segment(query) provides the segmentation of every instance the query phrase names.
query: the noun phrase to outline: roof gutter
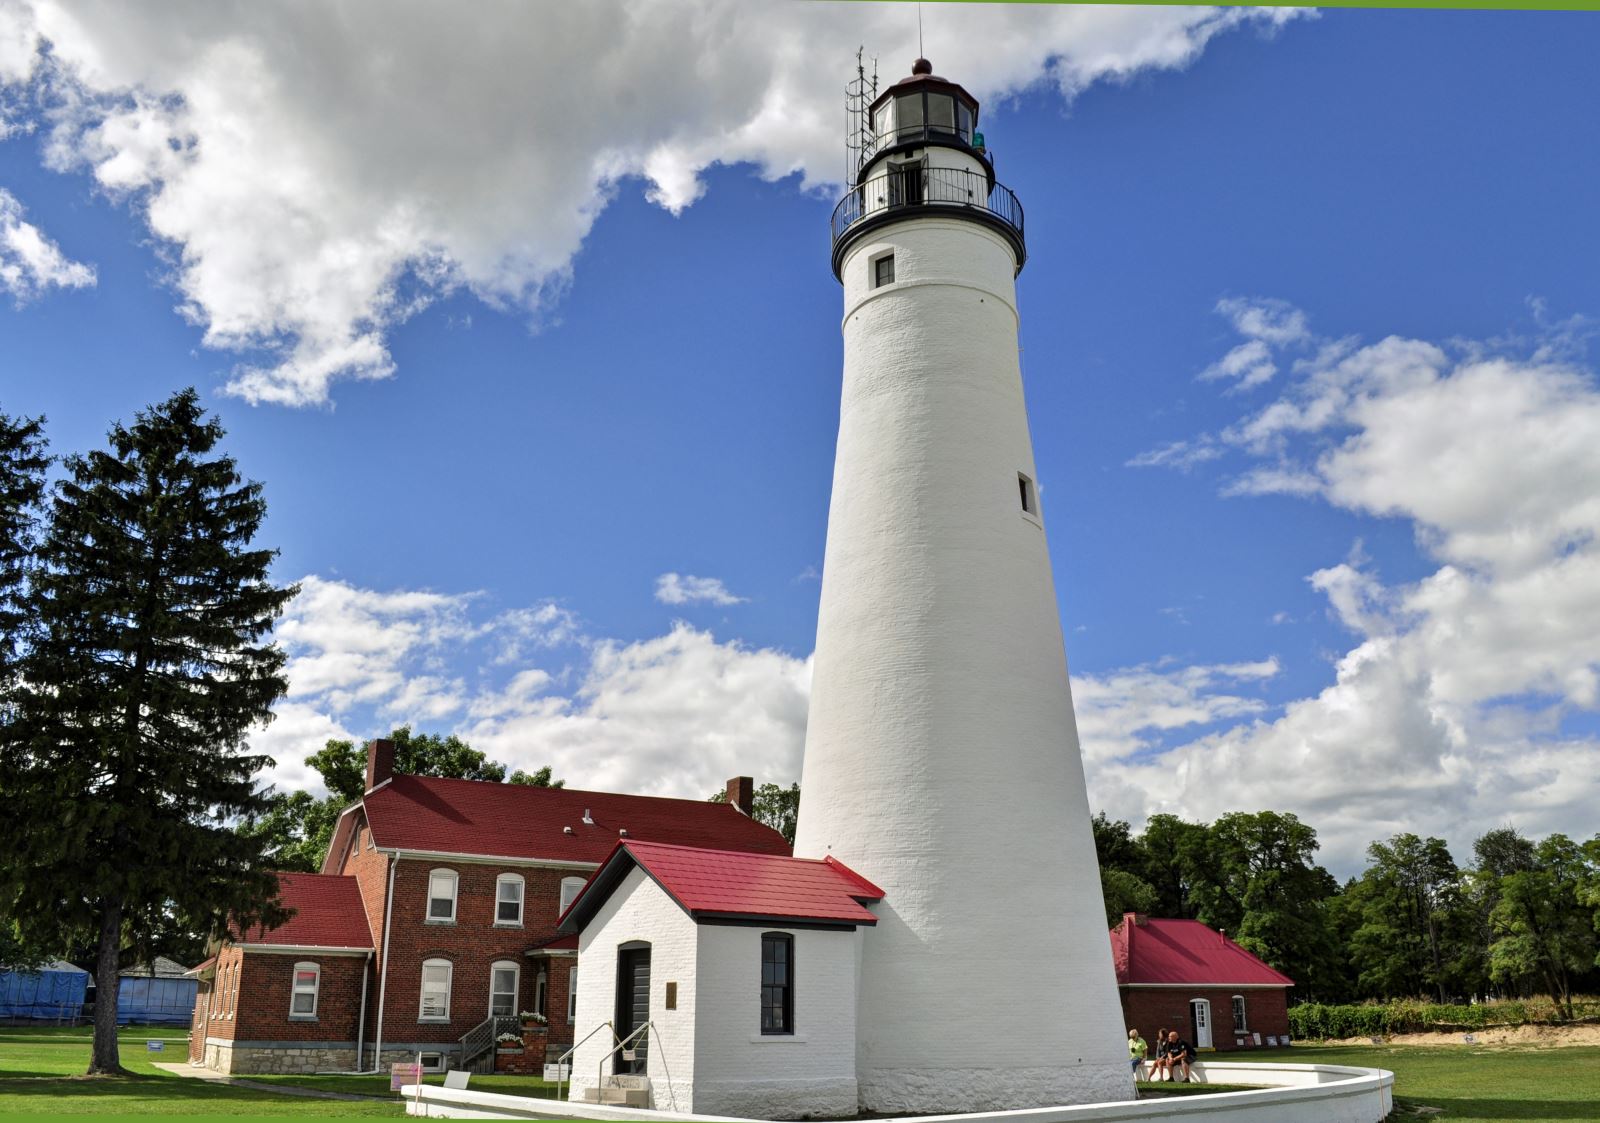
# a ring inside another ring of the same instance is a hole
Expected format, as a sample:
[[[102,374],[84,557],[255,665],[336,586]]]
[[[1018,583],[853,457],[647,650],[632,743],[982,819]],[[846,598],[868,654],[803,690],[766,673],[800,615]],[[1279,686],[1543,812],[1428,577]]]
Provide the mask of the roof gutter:
[[[472,853],[436,851],[376,846],[375,851],[388,854],[395,858],[442,860],[484,864],[534,866],[585,871],[596,870],[602,863],[597,862],[478,854]]]

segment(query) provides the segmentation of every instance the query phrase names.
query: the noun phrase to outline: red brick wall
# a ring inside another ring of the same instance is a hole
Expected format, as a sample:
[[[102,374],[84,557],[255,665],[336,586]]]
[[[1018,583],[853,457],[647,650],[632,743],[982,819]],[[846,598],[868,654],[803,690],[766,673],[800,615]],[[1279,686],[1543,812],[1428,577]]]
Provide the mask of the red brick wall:
[[[210,983],[201,982],[192,1019],[191,1055],[196,1055],[195,1039],[199,1038],[202,1051],[205,1037],[234,1040],[237,1014],[231,1004],[235,997],[233,993],[234,970],[242,963],[242,954],[235,947],[225,946],[218,953],[214,976]],[[244,978],[242,970],[238,976],[242,989]]]
[[[365,956],[318,955],[313,953],[286,954],[245,952],[238,1011],[231,1036],[240,1041],[320,1041],[355,1042],[358,1030]],[[291,1019],[290,1012],[293,969],[300,962],[316,962],[320,971],[315,1020]]]
[[[356,822],[352,830],[353,844],[340,859],[335,873],[356,877],[378,961],[382,961],[382,944],[389,857],[369,848],[371,837],[363,812],[357,810],[355,814]]]
[[[491,963],[505,959],[521,965],[517,1010],[532,1009],[537,971],[543,963],[548,968],[546,1013],[550,1020],[550,1042],[569,1044],[573,1036],[567,1021],[567,971],[571,958],[528,958],[528,949],[554,938],[562,878],[587,875],[584,871],[407,859],[398,862],[390,924],[391,942],[383,1033],[385,1041],[453,1043],[488,1015]],[[449,959],[453,965],[449,1023],[419,1022],[421,962],[431,958]],[[426,921],[429,874],[436,868],[452,869],[457,875],[457,909],[454,923],[433,923]],[[501,873],[519,873],[524,879],[523,927],[495,926],[496,881]]]
[[[1268,1036],[1286,1036],[1289,1032],[1285,989],[1194,988],[1137,988],[1119,987],[1126,1029],[1138,1028],[1154,1048],[1154,1036],[1159,1028],[1178,1029],[1181,1038],[1195,1042],[1190,1006],[1191,999],[1209,999],[1211,1010],[1212,1045],[1220,1052],[1237,1048],[1231,998],[1236,994],[1244,996],[1247,1029],[1250,1034],[1260,1033],[1264,1042]],[[1246,1048],[1254,1048],[1253,1037],[1246,1037]]]

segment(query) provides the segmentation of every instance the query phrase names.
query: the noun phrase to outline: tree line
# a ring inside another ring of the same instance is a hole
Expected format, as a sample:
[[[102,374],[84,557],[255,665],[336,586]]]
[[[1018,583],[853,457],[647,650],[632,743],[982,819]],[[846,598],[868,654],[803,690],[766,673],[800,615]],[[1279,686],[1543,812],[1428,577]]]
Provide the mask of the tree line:
[[[1581,844],[1558,832],[1536,841],[1507,826],[1488,831],[1472,843],[1472,864],[1459,867],[1444,840],[1404,833],[1369,844],[1366,869],[1342,884],[1316,861],[1317,833],[1291,813],[1229,813],[1208,824],[1155,814],[1137,836],[1128,824],[1098,813],[1092,821],[1109,924],[1128,912],[1198,920],[1227,934],[1297,983],[1294,1000],[1330,1003],[1426,996],[1442,1003],[1475,997],[1548,995],[1570,1018],[1574,994],[1600,990],[1600,835]]]

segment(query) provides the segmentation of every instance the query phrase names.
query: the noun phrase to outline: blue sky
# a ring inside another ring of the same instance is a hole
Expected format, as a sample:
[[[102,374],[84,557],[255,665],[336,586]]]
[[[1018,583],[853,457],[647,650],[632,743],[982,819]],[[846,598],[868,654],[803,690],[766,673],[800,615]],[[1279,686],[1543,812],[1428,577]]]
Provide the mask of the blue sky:
[[[827,224],[842,159],[839,93],[861,41],[893,81],[915,56],[908,5],[683,3],[635,9],[491,7],[441,41],[433,9],[390,20],[361,5],[335,30],[314,13],[10,3],[0,64],[0,409],[46,416],[58,452],[99,442],[109,422],[190,383],[222,417],[243,470],[266,483],[280,577],[307,583],[282,626],[294,690],[258,743],[279,758],[278,783],[310,783],[300,760],[329,735],[369,736],[401,721],[462,733],[496,757],[596,787],[700,795],[737,770],[782,782],[797,777],[837,417],[840,292],[828,269]],[[1600,145],[1592,126],[1600,24],[1580,14],[1327,11],[1319,14],[937,6],[927,10],[927,54],[981,98],[999,176],[1024,202],[1031,256],[1019,285],[1030,413],[1093,802],[1137,823],[1152,811],[1295,810],[1323,832],[1328,861],[1348,873],[1367,842],[1405,828],[1446,836],[1459,856],[1490,826],[1592,834],[1600,648],[1600,408],[1590,336],[1600,305]]]

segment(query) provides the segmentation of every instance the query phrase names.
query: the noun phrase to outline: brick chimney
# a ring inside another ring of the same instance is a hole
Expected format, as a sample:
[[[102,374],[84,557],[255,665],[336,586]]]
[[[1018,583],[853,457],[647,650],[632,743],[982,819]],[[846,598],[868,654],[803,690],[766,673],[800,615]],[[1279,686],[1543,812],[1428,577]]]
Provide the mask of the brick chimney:
[[[748,816],[752,814],[754,789],[753,778],[749,777],[735,777],[728,781],[726,787],[726,801]]]
[[[366,791],[370,792],[380,784],[392,778],[394,773],[395,745],[391,739],[374,739],[367,744]]]

